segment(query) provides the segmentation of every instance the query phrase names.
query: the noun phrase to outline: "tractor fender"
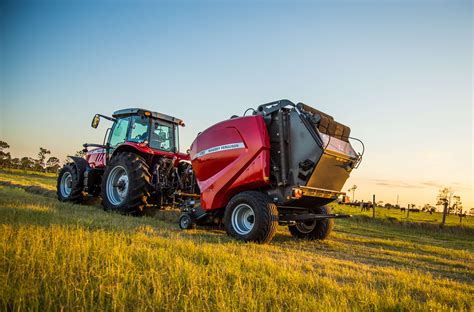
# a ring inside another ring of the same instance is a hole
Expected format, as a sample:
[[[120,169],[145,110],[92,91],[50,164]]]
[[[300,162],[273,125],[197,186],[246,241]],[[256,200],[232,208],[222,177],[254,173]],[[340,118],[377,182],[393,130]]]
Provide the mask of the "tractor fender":
[[[129,152],[137,154],[141,156],[145,156],[143,151],[136,147],[132,145],[126,144],[122,144],[114,150],[110,158],[110,159],[116,156],[117,154],[125,152]]]
[[[76,156],[68,156],[68,158],[72,159],[73,162],[76,166],[78,170],[78,177],[79,181],[83,181],[84,179],[84,173],[88,170],[90,170],[89,164],[88,163],[84,158]]]

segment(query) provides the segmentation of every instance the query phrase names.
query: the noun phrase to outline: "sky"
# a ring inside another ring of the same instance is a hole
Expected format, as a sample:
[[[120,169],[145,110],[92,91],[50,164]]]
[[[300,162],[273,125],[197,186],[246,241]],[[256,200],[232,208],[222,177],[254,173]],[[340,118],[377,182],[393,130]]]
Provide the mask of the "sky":
[[[472,70],[472,1],[155,1],[3,1],[0,5],[0,139],[9,143],[13,157],[35,156],[41,145],[62,159],[80,149],[83,143],[101,143],[107,126],[104,121],[98,129],[89,128],[94,113],[110,114],[115,110],[128,107],[141,107],[178,117],[187,123],[181,130],[181,150],[187,150],[198,132],[232,115],[242,115],[247,108],[280,99],[306,103],[333,116],[336,120],[351,127],[353,136],[362,139],[367,149],[361,166],[352,173],[343,191],[356,184],[355,200],[370,200],[375,193],[377,201],[405,204],[435,204],[439,187],[450,186],[461,197],[465,208],[474,208]]]

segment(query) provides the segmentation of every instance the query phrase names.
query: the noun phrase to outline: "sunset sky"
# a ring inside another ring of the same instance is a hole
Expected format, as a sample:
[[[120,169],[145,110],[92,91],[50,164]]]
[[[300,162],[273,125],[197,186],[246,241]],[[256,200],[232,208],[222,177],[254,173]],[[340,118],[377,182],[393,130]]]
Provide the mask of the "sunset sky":
[[[181,129],[181,149],[186,150],[198,132],[217,122],[236,114],[240,115],[249,107],[284,98],[308,104],[333,116],[338,121],[351,127],[352,135],[364,141],[367,151],[359,169],[353,172],[344,189],[357,184],[356,199],[370,200],[375,193],[378,200],[395,203],[398,194],[401,205],[435,203],[438,188],[449,185],[461,196],[465,208],[474,208],[472,76],[472,1],[427,1],[207,1],[136,1],[67,1],[1,2],[0,8],[0,139],[9,142],[14,157],[35,156],[41,145],[62,159],[80,149],[83,142],[101,143],[106,129],[106,121],[96,130],[90,128],[90,120],[95,113],[110,114],[115,110],[127,107],[141,107],[182,118],[187,126]]]

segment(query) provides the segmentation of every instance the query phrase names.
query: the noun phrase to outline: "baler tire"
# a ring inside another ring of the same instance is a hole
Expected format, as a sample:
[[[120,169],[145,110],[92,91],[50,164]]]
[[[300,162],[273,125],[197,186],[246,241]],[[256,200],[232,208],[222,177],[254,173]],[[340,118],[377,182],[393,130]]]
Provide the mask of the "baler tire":
[[[107,166],[104,173],[102,181],[101,190],[102,204],[105,210],[117,212],[122,214],[141,215],[145,213],[148,198],[151,194],[152,187],[151,184],[151,175],[149,171],[149,167],[143,158],[137,154],[130,152],[125,153],[121,153],[113,157]],[[108,196],[108,185],[110,176],[114,169],[120,167],[125,171],[127,178],[127,192],[124,199],[120,203],[116,204],[113,203]]]
[[[62,202],[70,202],[74,203],[79,204],[83,202],[86,196],[85,192],[83,190],[83,181],[80,180],[80,175],[78,167],[74,163],[70,163],[63,166],[59,173],[57,181],[57,192],[58,200]],[[71,179],[70,193],[66,194],[61,184],[64,183],[63,179],[67,177],[68,174]]]
[[[189,214],[184,213],[180,216],[179,221],[179,225],[180,229],[185,230],[196,229],[196,223],[194,222]]]
[[[313,240],[323,240],[327,238],[331,232],[334,226],[334,219],[324,219],[322,220],[317,220],[314,229],[308,232],[301,232],[296,225],[292,225],[288,227],[290,232],[292,236],[300,239]],[[321,206],[312,211],[313,213],[320,214],[331,214],[331,208],[327,206]]]
[[[267,243],[272,239],[276,232],[278,224],[278,211],[276,206],[267,195],[256,191],[245,191],[234,196],[229,202],[225,210],[224,219],[224,223],[226,228],[227,234],[238,240],[246,242]],[[234,228],[232,222],[233,212],[238,206],[243,204],[249,206],[253,210],[254,216],[254,224],[248,234],[239,234]]]

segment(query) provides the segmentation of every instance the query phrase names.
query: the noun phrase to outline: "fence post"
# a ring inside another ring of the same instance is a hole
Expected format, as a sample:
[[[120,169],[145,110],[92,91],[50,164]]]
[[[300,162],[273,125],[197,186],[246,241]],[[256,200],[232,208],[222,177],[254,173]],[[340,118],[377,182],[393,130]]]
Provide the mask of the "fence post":
[[[443,205],[443,213],[442,222],[440,226],[441,228],[444,227],[446,221],[446,217],[448,209],[448,201],[445,201]]]
[[[373,216],[371,217],[375,218],[375,208],[376,204],[375,199],[375,194],[373,194]]]

